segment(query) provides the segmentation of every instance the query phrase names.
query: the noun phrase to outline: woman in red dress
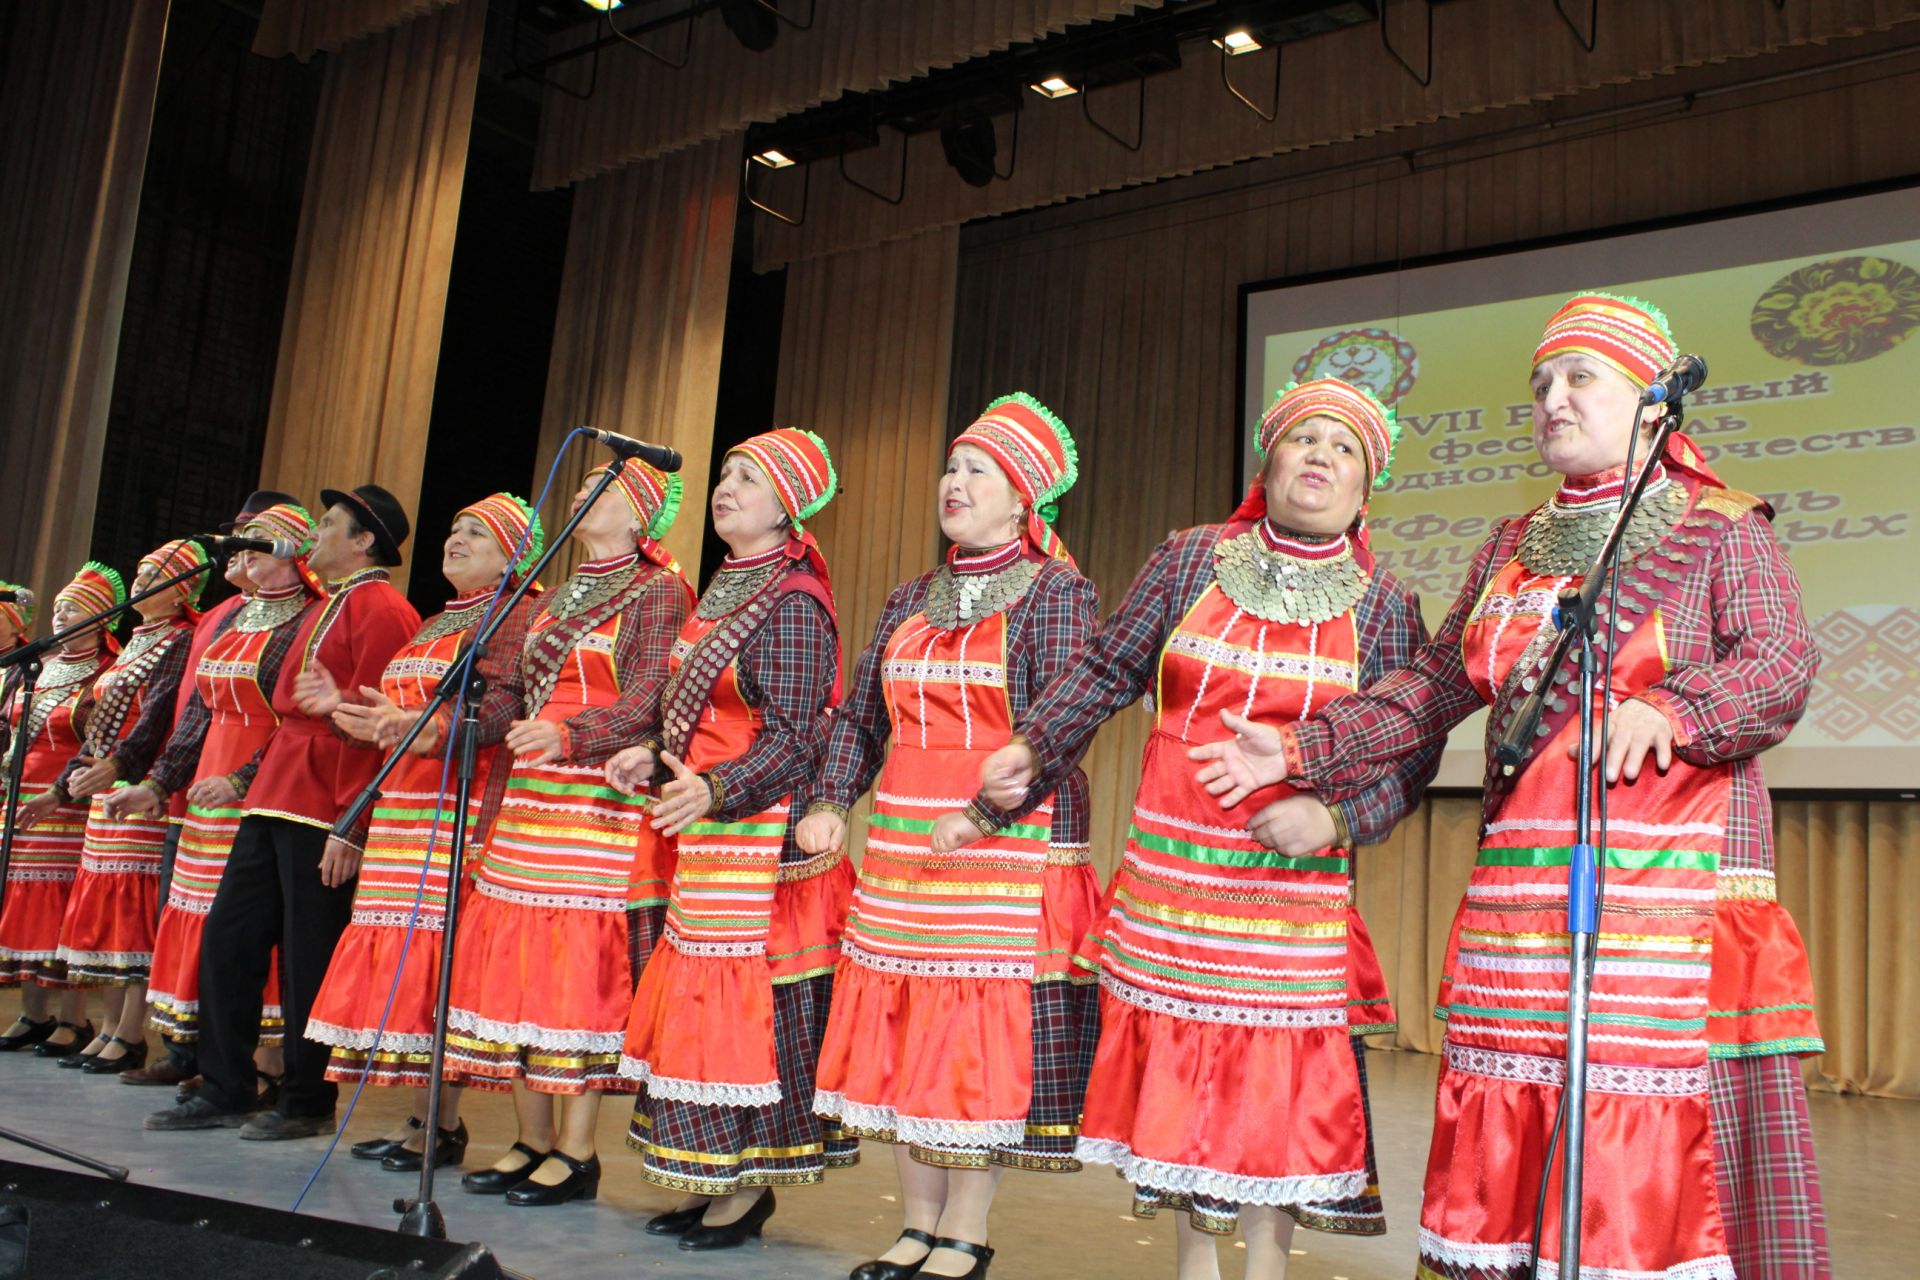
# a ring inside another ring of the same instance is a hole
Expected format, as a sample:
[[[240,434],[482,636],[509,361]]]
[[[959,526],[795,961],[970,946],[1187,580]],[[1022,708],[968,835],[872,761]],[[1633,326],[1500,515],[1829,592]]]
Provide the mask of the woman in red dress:
[[[107,987],[107,1014],[95,1043],[64,1063],[94,1074],[115,1074],[145,1064],[146,981],[151,965],[161,857],[169,826],[164,817],[108,818],[105,799],[143,775],[170,732],[207,570],[201,573],[136,605],[142,619],[112,666],[98,679],[83,752],[70,762],[55,792],[65,800],[90,800],[79,873],[62,928],[60,954],[76,984]],[[136,595],[168,576],[209,564],[205,549],[192,540],[176,540],[140,560],[133,586]]]
[[[1116,612],[1020,720],[1020,734],[986,762],[979,810],[996,824],[1027,809],[1076,763],[1099,723],[1150,691],[1154,729],[1146,744],[1127,848],[1081,960],[1101,976],[1100,1034],[1077,1150],[1078,1159],[1112,1165],[1134,1187],[1135,1213],[1181,1210],[1177,1239],[1182,1280],[1218,1276],[1215,1237],[1245,1227],[1248,1277],[1283,1277],[1295,1222],[1333,1233],[1383,1232],[1360,1034],[1392,1027],[1379,967],[1352,899],[1353,849],[1384,836],[1417,802],[1437,765],[1437,748],[1409,755],[1374,791],[1337,806],[1284,791],[1223,811],[1194,780],[1188,747],[1232,735],[1245,716],[1287,721],[1349,694],[1402,663],[1426,637],[1415,598],[1371,560],[1364,525],[1366,495],[1388,474],[1397,424],[1365,390],[1328,378],[1286,389],[1257,428],[1264,472],[1228,523],[1178,532],[1156,550]]]
[[[1771,813],[1757,755],[1785,738],[1804,708],[1818,660],[1792,573],[1760,499],[1725,487],[1686,436],[1672,435],[1662,457],[1648,458],[1632,430],[1642,390],[1677,353],[1664,315],[1638,299],[1584,293],[1554,314],[1531,361],[1534,445],[1563,482],[1547,503],[1493,528],[1436,639],[1388,680],[1283,730],[1252,728],[1202,774],[1228,798],[1276,777],[1333,796],[1365,783],[1398,755],[1438,741],[1473,709],[1490,704],[1498,727],[1541,678],[1558,591],[1578,585],[1608,530],[1626,484],[1630,442],[1652,478],[1625,535],[1617,620],[1599,623],[1613,662],[1609,689],[1607,874],[1592,998],[1582,1274],[1701,1280],[1826,1277],[1829,1269],[1821,1196],[1797,1055],[1820,1052],[1805,946],[1775,895]],[[1544,1208],[1538,1274],[1558,1276],[1558,1190],[1539,1203],[1564,1070],[1568,959],[1566,921],[1578,728],[1577,698],[1550,699],[1535,754],[1515,778],[1490,768],[1480,855],[1456,919],[1437,1007],[1448,1029],[1420,1229],[1420,1275],[1445,1280],[1519,1280],[1533,1264],[1535,1207]]]
[[[838,632],[824,557],[804,524],[829,502],[838,486],[825,445],[811,433],[785,428],[750,438],[727,453],[712,495],[713,528],[730,550],[675,645],[658,734],[612,758],[607,775],[615,785],[631,791],[663,765],[671,777],[659,790],[653,826],[679,842],[664,932],[634,994],[620,1071],[644,1085],[628,1131],[649,1182],[688,1193],[680,1208],[649,1221],[650,1233],[680,1235],[680,1247],[692,1250],[732,1247],[757,1234],[774,1209],[773,1186],[818,1182],[829,1165],[851,1162],[856,1145],[813,1115],[814,1076],[852,880],[851,866],[838,852],[809,858],[794,843],[795,793],[815,780],[825,749],[824,711],[838,699]]]
[[[594,1131],[602,1094],[634,1089],[618,1072],[621,1041],[634,981],[657,933],[672,850],[644,821],[652,797],[626,795],[607,786],[602,767],[618,747],[657,729],[669,649],[691,606],[693,591],[659,541],[678,512],[680,481],[635,459],[619,464],[617,481],[574,530],[588,558],[560,588],[547,593],[504,684],[510,700],[492,704],[481,726],[483,740],[500,734],[513,759],[500,808],[474,866],[472,892],[456,932],[447,1062],[450,1082],[514,1092],[519,1132],[513,1148],[491,1168],[467,1174],[462,1185],[475,1194],[505,1194],[512,1205],[551,1205],[595,1197],[600,1176]],[[576,510],[601,472],[594,472],[575,498]],[[555,1098],[567,1101],[556,1130]]]
[[[457,701],[441,708],[386,780],[372,812],[349,925],[338,943],[307,1023],[307,1038],[334,1046],[325,1075],[335,1082],[414,1087],[413,1112],[400,1130],[352,1145],[351,1154],[395,1171],[418,1171],[426,1148],[424,1126],[451,848],[455,780],[446,759],[447,732],[458,713]],[[357,690],[361,701],[345,701],[337,688],[325,689],[320,700],[344,734],[385,751],[397,746],[484,619],[510,562],[515,583],[541,555],[545,539],[538,516],[522,499],[500,492],[458,512],[444,547],[442,569],[455,597],[388,661],[380,687]],[[508,770],[498,744],[517,702],[506,669],[518,661],[540,590],[536,584],[501,623],[476,671],[487,683],[481,715],[496,731],[480,742],[467,820],[468,851],[484,843],[499,806]],[[469,1136],[459,1117],[460,1088],[446,1087],[433,1149],[436,1167],[462,1163]]]
[[[62,1058],[81,1051],[95,1036],[90,1021],[83,1026],[84,991],[70,980],[58,952],[61,925],[80,865],[87,815],[85,803],[62,800],[56,786],[68,763],[79,750],[94,706],[93,685],[114,653],[110,638],[96,628],[68,640],[60,651],[47,657],[28,707],[15,672],[6,689],[6,744],[0,751],[0,778],[5,778],[24,715],[27,735],[20,785],[20,801],[0,916],[0,987],[22,985],[22,1013],[0,1040],[0,1050],[15,1050],[31,1045],[39,1056]],[[117,571],[90,561],[56,597],[50,616],[56,632],[125,600],[124,584]],[[57,1018],[49,1011],[55,989],[61,992]]]
[[[954,544],[944,565],[896,587],[855,670],[850,696],[834,719],[825,774],[797,834],[802,851],[814,856],[842,848],[848,808],[873,787],[874,807],[816,1081],[815,1109],[857,1136],[893,1143],[905,1218],[898,1242],[851,1274],[857,1280],[966,1275],[986,1249],[989,1208],[1006,1168],[1069,1173],[1098,1023],[1093,979],[1070,963],[1092,922],[1100,888],[1088,854],[1086,778],[1077,768],[1027,819],[956,854],[933,851],[935,819],[969,803],[982,760],[1008,740],[1013,724],[1094,629],[1098,599],[1050,528],[1055,505],[1077,478],[1077,452],[1065,425],[1034,398],[1016,393],[993,402],[953,444],[936,494],[941,531]]]

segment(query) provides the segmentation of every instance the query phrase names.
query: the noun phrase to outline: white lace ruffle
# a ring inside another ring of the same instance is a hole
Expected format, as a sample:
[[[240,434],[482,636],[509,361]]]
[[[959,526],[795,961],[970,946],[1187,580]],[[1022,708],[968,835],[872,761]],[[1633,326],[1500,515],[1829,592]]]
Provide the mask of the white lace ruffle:
[[[1103,990],[1117,1000],[1148,1011],[1184,1020],[1228,1025],[1300,1029],[1346,1025],[1348,1015],[1344,1007],[1301,1009],[1249,1007],[1194,1002],[1138,988],[1109,973],[1103,973],[1100,982]]]
[[[89,874],[112,875],[142,875],[157,879],[160,873],[160,859],[157,853],[152,858],[111,858],[83,855],[80,865],[81,870]]]
[[[622,1054],[619,1065],[619,1075],[642,1081],[650,1096],[699,1105],[755,1108],[776,1105],[783,1099],[779,1081],[756,1084],[708,1083],[658,1075],[647,1062]]]
[[[939,960],[888,956],[867,950],[850,941],[842,941],[841,954],[853,963],[872,970],[916,977],[953,977],[958,978],[1031,980],[1035,973],[1034,961]],[[857,921],[848,936],[857,936]]]
[[[1531,1259],[1531,1247],[1523,1242],[1482,1243],[1453,1241],[1440,1236],[1425,1227],[1419,1229],[1420,1255],[1455,1267],[1508,1271],[1527,1267]],[[1580,1266],[1579,1280],[1737,1280],[1730,1258],[1725,1255],[1713,1255],[1682,1261],[1660,1270]],[[1556,1259],[1541,1258],[1537,1273],[1541,1280],[1559,1280],[1561,1269]]]
[[[372,1029],[352,1029],[310,1019],[305,1034],[306,1038],[322,1044],[367,1053],[374,1052],[376,1035]],[[388,1032],[378,1036],[378,1051],[387,1054],[425,1054],[431,1052],[434,1038],[431,1034],[399,1034]]]
[[[1272,1178],[1258,1178],[1195,1166],[1153,1160],[1135,1155],[1126,1144],[1112,1139],[1079,1138],[1074,1155],[1081,1161],[1113,1166],[1132,1185],[1168,1193],[1203,1196],[1240,1204],[1272,1206],[1317,1204],[1357,1197],[1366,1193],[1368,1178],[1365,1169],[1329,1174],[1311,1174]]]
[[[624,1039],[624,1031],[602,1032],[547,1028],[531,1022],[510,1023],[478,1017],[472,1011],[455,1008],[449,1011],[448,1024],[451,1030],[493,1044],[509,1045],[552,1053],[577,1054],[615,1054],[620,1052]]]
[[[124,969],[145,968],[151,964],[152,951],[121,953],[79,951],[63,946],[57,950],[57,958],[74,968],[97,967],[112,969]]]
[[[1018,1147],[1024,1140],[1027,1126],[1024,1118],[988,1121],[962,1121],[900,1115],[895,1108],[847,1101],[843,1094],[821,1090],[815,1093],[812,1109],[818,1115],[836,1119],[857,1130],[892,1133],[898,1141],[923,1147],[962,1152],[981,1152],[996,1148]]]

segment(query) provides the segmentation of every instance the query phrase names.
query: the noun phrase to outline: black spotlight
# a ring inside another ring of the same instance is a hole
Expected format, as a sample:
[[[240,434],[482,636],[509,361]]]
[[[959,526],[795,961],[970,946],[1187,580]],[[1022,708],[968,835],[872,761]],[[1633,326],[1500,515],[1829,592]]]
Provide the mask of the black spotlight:
[[[779,32],[779,19],[762,0],[721,0],[719,7],[723,21],[733,35],[747,49],[754,52],[763,52],[775,45]]]
[[[941,140],[946,160],[966,183],[975,187],[986,187],[994,179],[997,144],[995,129],[990,117],[979,115],[964,117],[950,117],[941,127]]]

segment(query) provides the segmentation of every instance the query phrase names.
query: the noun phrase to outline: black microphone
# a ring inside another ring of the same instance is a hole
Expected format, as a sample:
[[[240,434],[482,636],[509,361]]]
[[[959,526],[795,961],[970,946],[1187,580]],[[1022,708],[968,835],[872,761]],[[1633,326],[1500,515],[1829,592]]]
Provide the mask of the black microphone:
[[[1696,354],[1679,355],[1641,394],[1641,405],[1653,406],[1684,397],[1704,384],[1708,371],[1706,362]]]
[[[208,548],[211,556],[220,558],[244,551],[261,552],[280,559],[291,559],[299,554],[299,544],[289,539],[266,539],[204,534],[193,536],[193,540]]]
[[[31,609],[36,604],[37,598],[30,589],[21,588],[16,590],[12,589],[0,590],[0,603],[17,603]]]
[[[607,447],[623,459],[637,457],[663,472],[678,472],[682,466],[681,455],[671,447],[641,441],[611,431],[583,426],[582,431]]]

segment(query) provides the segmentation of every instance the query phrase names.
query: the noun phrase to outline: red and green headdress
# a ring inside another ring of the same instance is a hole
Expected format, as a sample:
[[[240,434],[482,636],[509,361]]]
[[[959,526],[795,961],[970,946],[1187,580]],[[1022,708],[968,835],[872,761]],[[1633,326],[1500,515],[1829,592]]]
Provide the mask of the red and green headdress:
[[[271,540],[284,539],[295,543],[296,551],[293,561],[303,582],[314,595],[324,597],[327,593],[325,586],[309,565],[308,558],[313,547],[315,528],[313,518],[304,507],[294,503],[279,503],[251,516],[242,530],[243,535]]]
[[[831,580],[823,552],[814,536],[805,529],[804,522],[823,510],[838,492],[838,478],[826,443],[814,432],[793,428],[780,428],[754,436],[729,449],[750,459],[766,474],[791,522],[790,554],[809,561],[831,600]]]
[[[154,567],[157,577],[163,579],[208,564],[210,558],[204,546],[192,539],[178,539],[164,544],[140,560],[138,568]],[[203,593],[209,576],[205,571],[174,585],[173,590],[179,594],[183,610],[191,617],[197,616],[197,604]]]
[[[524,500],[510,493],[500,491],[462,509],[455,517],[470,516],[479,521],[510,559],[515,556],[513,577],[517,578],[527,573],[545,550],[544,529],[537,512]]]
[[[1028,510],[1024,539],[1040,553],[1073,564],[1073,559],[1051,527],[1058,514],[1058,501],[1078,479],[1077,446],[1064,422],[1036,398],[1020,391],[994,400],[950,446],[949,453],[962,442],[979,448],[991,455],[1016,490],[1026,499]]]
[[[637,546],[642,555],[657,564],[678,572],[677,563],[659,542],[673,525],[680,509],[683,485],[679,474],[662,472],[639,458],[629,458],[616,463],[604,464],[587,474],[591,480],[612,468],[618,468],[613,488],[622,495],[640,525]]]
[[[16,630],[24,634],[30,627],[36,615],[36,597],[30,589],[0,579],[0,591],[14,593],[14,599],[10,601],[0,601],[0,613],[10,620]]]
[[[124,580],[118,571],[98,561],[88,561],[55,597],[56,606],[62,602],[70,602],[88,616],[124,604],[127,596]],[[104,644],[117,653],[119,646],[108,625],[100,631]]]

